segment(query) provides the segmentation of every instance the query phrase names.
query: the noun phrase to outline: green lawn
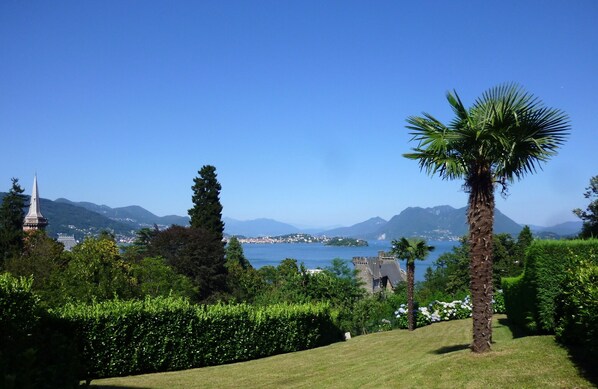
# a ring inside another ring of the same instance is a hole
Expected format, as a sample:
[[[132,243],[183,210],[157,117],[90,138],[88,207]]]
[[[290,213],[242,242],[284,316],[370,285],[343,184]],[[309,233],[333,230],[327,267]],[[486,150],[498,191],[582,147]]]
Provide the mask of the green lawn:
[[[491,353],[476,356],[467,349],[471,336],[471,319],[438,323],[413,331],[397,330],[357,337],[347,341],[316,349],[271,357],[247,362],[182,371],[98,380],[92,381],[92,387],[101,388],[323,388],[593,388],[593,384],[581,376],[573,363],[569,360],[567,351],[556,344],[553,336],[535,336],[514,338],[503,315],[496,315],[493,336],[495,344]]]

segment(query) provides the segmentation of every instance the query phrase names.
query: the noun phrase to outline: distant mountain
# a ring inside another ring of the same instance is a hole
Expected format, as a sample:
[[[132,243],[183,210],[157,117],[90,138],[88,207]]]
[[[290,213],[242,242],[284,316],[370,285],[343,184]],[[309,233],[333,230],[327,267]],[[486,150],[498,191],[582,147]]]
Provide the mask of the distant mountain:
[[[59,233],[74,235],[76,239],[80,240],[89,235],[97,235],[103,230],[108,230],[118,235],[129,236],[134,236],[135,232],[138,228],[134,223],[126,223],[114,220],[92,211],[72,204],[56,202],[48,199],[40,198],[40,206],[42,214],[50,222],[45,231],[54,238]],[[29,204],[29,196],[27,196],[27,204]],[[28,212],[28,206],[24,211]]]
[[[456,209],[450,206],[444,205],[430,208],[408,207],[399,214],[394,216],[387,222],[383,222],[383,219],[375,218],[359,224],[352,227],[360,226],[358,228],[338,229],[330,231],[324,233],[331,236],[340,231],[345,232],[342,236],[369,240],[378,239],[392,240],[402,237],[421,237],[431,240],[439,240],[454,239],[467,234],[468,227],[466,221],[466,207]],[[496,233],[503,233],[518,234],[522,227],[496,209],[494,229]]]
[[[580,233],[582,228],[583,223],[580,219],[580,221],[571,221],[562,223],[549,227],[533,226],[531,225],[529,226],[533,233],[541,237],[545,236],[550,238],[566,236],[575,236]]]
[[[250,237],[271,236],[275,236],[303,232],[298,228],[289,224],[283,223],[275,220],[263,218],[246,221],[242,221],[225,217],[223,220],[225,224],[225,234],[230,235],[234,235]]]
[[[134,237],[136,231],[144,227],[150,227],[155,224],[161,227],[165,227],[175,224],[185,226],[189,224],[189,217],[172,215],[159,217],[139,206],[132,206],[113,208],[88,202],[73,202],[63,198],[55,200],[41,199],[42,214],[49,220],[48,232],[52,237],[59,233],[74,234],[78,240],[87,235],[95,235],[104,230],[108,230],[124,237]],[[450,206],[445,205],[430,208],[412,207],[407,208],[387,221],[379,217],[375,217],[348,227],[341,227],[319,232],[318,235],[337,236],[368,240],[383,239],[390,240],[402,237],[420,236],[430,240],[454,239],[467,234],[466,207],[456,209]],[[244,221],[224,217],[225,233],[229,235],[238,235],[250,237],[273,236],[307,232],[289,224],[266,218]],[[582,221],[562,223],[551,227],[529,226],[536,236],[555,239],[576,235],[581,231]],[[508,233],[514,235],[518,234],[522,227],[496,209],[494,228],[495,233]],[[0,191],[0,200],[7,194]]]
[[[141,207],[136,205],[123,207],[113,208],[103,205],[99,205],[88,202],[73,202],[67,199],[59,198],[55,202],[69,204],[84,208],[102,215],[113,220],[145,226],[152,226],[155,224],[159,226],[169,226],[173,224],[185,226],[189,224],[189,218],[181,216],[171,215],[161,217],[154,214]]]
[[[342,227],[329,230],[322,232],[321,235],[346,237],[357,238],[368,235],[370,235],[381,228],[388,223],[387,221],[379,217],[374,217],[360,223],[358,223],[349,227]]]

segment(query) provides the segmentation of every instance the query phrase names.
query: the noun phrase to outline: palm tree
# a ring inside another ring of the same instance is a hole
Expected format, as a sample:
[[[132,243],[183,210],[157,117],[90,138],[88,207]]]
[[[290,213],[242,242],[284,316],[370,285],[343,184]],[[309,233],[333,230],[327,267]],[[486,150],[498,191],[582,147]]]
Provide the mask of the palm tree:
[[[467,110],[455,91],[447,93],[447,99],[456,116],[447,126],[425,112],[422,117],[408,117],[407,121],[413,140],[420,143],[404,156],[418,161],[421,169],[432,175],[438,174],[443,179],[464,179],[464,189],[469,193],[467,220],[469,226],[471,291],[473,307],[473,341],[471,347],[474,352],[489,351],[492,339],[492,299],[493,295],[492,276],[492,239],[495,202],[494,191],[496,185],[501,186],[505,195],[508,185],[541,168],[541,163],[546,162],[564,142],[570,130],[569,118],[562,110],[545,107],[541,101],[515,84],[503,84],[488,90]]]
[[[417,239],[407,239],[403,237],[399,240],[393,240],[391,252],[398,258],[406,260],[407,276],[407,288],[408,322],[408,330],[413,331],[415,327],[414,320],[414,306],[413,302],[414,296],[414,282],[415,260],[422,260],[426,258],[429,252],[434,250],[434,246],[428,246],[425,240]]]

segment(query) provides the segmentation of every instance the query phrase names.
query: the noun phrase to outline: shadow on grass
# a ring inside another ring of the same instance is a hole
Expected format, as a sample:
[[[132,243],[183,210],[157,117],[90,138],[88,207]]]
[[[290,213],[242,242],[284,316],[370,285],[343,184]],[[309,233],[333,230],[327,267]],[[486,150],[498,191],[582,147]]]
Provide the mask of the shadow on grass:
[[[594,385],[598,387],[598,369],[595,368],[598,364],[598,357],[587,350],[583,348],[579,347],[564,345],[560,345],[567,350],[569,358],[575,366],[581,376],[582,376]],[[529,336],[536,335],[527,332],[525,329],[511,322],[506,318],[502,318],[498,320],[499,325],[507,326],[511,332],[514,339]]]
[[[569,358],[575,366],[580,374],[582,376],[589,381],[595,386],[598,387],[598,369],[595,368],[598,364],[598,357],[589,351],[580,347],[563,345],[561,346],[567,350]]]
[[[445,346],[431,352],[431,353],[436,354],[445,354],[457,351],[468,349],[470,348],[470,344],[461,344],[459,345]]]
[[[500,325],[507,326],[512,334],[513,338],[514,339],[524,337],[530,335],[521,327],[511,322],[506,318],[501,318],[497,320]]]
[[[96,385],[92,384],[86,387],[88,388],[101,389],[152,389],[150,388],[145,388],[140,386],[136,386],[116,385]],[[86,386],[81,386],[82,388]]]

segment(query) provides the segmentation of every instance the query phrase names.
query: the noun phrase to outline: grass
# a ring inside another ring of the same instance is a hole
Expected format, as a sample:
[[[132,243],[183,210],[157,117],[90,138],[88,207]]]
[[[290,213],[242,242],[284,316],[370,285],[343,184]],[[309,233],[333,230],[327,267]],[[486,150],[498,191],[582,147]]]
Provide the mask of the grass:
[[[471,337],[471,319],[438,323],[409,332],[404,329],[362,336],[321,348],[239,363],[181,371],[96,380],[90,386],[99,388],[344,388],[593,388],[593,384],[582,376],[568,356],[567,351],[556,344],[553,336],[514,337],[503,314],[494,317],[493,344],[492,352],[480,355],[472,354],[467,347]]]

